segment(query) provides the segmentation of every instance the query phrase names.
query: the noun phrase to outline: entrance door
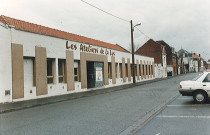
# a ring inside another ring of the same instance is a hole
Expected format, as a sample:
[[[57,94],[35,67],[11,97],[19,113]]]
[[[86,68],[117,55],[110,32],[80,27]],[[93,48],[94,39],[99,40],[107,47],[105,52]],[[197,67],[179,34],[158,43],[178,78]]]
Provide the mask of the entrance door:
[[[103,74],[103,63],[99,62],[97,62],[87,61],[86,65],[87,63],[87,88],[93,88],[105,86],[104,85],[103,79],[104,81]]]
[[[87,88],[93,88],[95,87],[94,83],[95,83],[94,79],[95,81],[94,74],[94,62],[92,62],[88,61],[87,64]]]

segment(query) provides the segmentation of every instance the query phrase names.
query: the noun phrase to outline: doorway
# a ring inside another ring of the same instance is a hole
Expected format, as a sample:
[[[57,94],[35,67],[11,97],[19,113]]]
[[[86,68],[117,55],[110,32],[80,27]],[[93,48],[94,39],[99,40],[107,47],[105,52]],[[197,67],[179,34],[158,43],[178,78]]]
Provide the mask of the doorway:
[[[93,88],[100,87],[104,86],[104,82],[103,79],[104,81],[103,68],[103,64],[104,63],[100,62],[87,61],[87,70],[86,68],[87,72],[87,88]]]

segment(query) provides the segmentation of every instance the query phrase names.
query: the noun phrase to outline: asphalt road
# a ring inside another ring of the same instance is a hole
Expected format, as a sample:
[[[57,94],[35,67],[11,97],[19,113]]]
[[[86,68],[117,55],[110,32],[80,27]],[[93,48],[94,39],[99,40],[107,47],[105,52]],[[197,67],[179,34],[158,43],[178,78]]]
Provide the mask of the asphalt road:
[[[210,127],[209,129],[210,123],[210,102],[209,102],[205,104],[195,104],[192,97],[187,97],[179,96],[176,100],[167,106],[165,110],[163,110],[157,117],[152,120],[143,128],[138,132],[137,131],[136,135],[210,135]]]
[[[187,74],[187,75],[176,77],[169,79],[161,81],[139,86],[117,91],[93,96],[76,99],[58,103],[50,104],[42,106],[21,110],[12,112],[0,114],[0,135],[68,135],[115,135],[119,134],[123,132],[137,120],[142,117],[148,112],[152,110],[161,104],[165,103],[169,99],[177,93],[179,88],[179,82],[182,80],[191,79],[198,74]]]

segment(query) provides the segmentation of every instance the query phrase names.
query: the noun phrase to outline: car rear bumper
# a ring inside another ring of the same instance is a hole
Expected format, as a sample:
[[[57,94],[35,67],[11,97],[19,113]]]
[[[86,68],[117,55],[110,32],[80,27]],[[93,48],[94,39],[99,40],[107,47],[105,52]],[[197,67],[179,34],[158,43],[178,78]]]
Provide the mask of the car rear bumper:
[[[179,92],[182,96],[193,96],[193,90],[186,90],[180,89]]]

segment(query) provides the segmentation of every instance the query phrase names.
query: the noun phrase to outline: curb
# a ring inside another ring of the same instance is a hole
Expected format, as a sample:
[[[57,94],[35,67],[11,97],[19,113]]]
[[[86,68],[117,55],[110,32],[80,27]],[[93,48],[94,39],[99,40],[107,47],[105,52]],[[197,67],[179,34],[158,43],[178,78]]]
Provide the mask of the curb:
[[[133,123],[133,125],[129,126],[126,130],[122,131],[119,135],[133,135],[135,134],[143,127],[151,120],[158,115],[161,111],[165,109],[167,105],[174,101],[180,94],[178,92],[176,95],[170,98],[165,102],[161,104],[152,110],[146,113],[145,116],[144,116]]]
[[[92,96],[96,95],[103,94],[116,91],[128,89],[127,88],[135,87],[147,84],[156,82],[173,78],[174,77],[168,77],[166,78],[160,78],[152,80],[145,81],[136,83],[137,84],[128,84],[117,86],[106,88],[92,90],[83,92],[75,93],[68,94],[55,96],[43,98],[29,100],[16,102],[1,104],[0,105],[0,114],[16,111],[30,108],[35,107],[51,104],[56,103],[62,102],[75,99]],[[173,76],[176,77],[178,76]]]

